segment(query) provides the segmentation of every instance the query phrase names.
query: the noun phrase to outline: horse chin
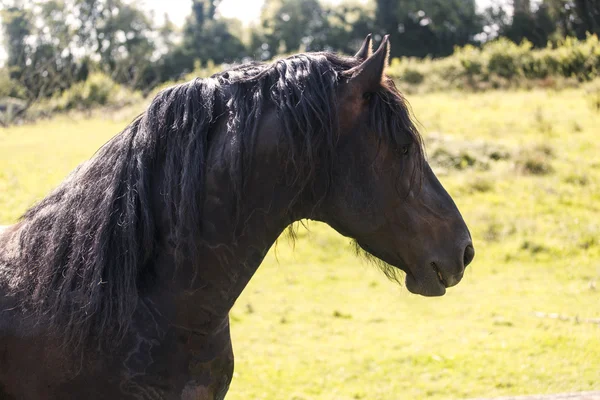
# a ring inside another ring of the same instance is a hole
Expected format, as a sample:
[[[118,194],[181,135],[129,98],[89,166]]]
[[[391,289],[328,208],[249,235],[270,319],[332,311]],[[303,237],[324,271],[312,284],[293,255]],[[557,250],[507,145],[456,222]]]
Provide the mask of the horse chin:
[[[389,278],[391,276],[396,277],[394,273],[388,272],[386,267],[397,270],[402,271],[406,274],[405,281],[405,286],[411,293],[429,297],[443,296],[446,292],[446,286],[442,283],[433,269],[425,271],[418,271],[416,275],[408,265],[401,261],[399,257],[389,257],[384,253],[376,251],[367,244],[355,240],[356,250],[363,249],[362,254],[371,260],[376,259],[384,263],[379,265]]]
[[[446,292],[446,288],[439,279],[432,279],[432,277],[426,276],[418,280],[412,273],[406,273],[405,283],[406,287],[411,293],[420,295],[428,297],[434,297],[443,296]]]

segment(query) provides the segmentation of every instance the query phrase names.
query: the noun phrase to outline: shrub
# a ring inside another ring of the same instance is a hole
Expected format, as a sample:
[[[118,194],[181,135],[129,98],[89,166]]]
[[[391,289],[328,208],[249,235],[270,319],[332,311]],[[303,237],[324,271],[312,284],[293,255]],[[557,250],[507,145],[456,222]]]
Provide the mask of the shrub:
[[[195,78],[206,78],[216,73],[218,73],[225,69],[229,67],[228,65],[219,65],[215,64],[212,60],[208,60],[205,67],[198,60],[194,64],[194,70],[184,76],[184,81],[189,81]]]
[[[27,109],[29,103],[26,100],[26,89],[16,81],[10,78],[9,70],[5,68],[0,68],[0,126],[5,126],[15,122],[20,118]]]
[[[532,44],[526,40],[519,46],[504,38],[498,40],[490,43],[483,50],[489,52],[489,58],[487,66],[489,73],[498,75],[503,78],[512,78],[520,75],[522,70],[521,68],[524,55],[531,51]]]
[[[0,99],[0,126],[6,126],[13,123],[17,121],[22,114],[27,110],[27,102],[23,100],[12,97],[4,97]]]
[[[400,87],[408,91],[423,90],[440,91],[450,89],[472,89],[477,90],[493,88],[511,88],[516,87],[529,88],[534,86],[562,88],[568,87],[600,77],[600,42],[597,36],[590,35],[584,40],[567,38],[554,47],[550,44],[544,49],[533,49],[531,42],[525,41],[518,45],[504,38],[489,42],[480,47],[470,45],[455,49],[454,55],[440,59],[394,58],[387,72],[392,78],[397,79]]]
[[[26,99],[26,90],[21,84],[14,80],[10,78],[9,71],[7,68],[0,68],[0,99],[8,97],[13,98],[22,99]]]
[[[486,67],[485,69],[486,62],[478,48],[471,45],[466,45],[464,48],[455,48],[455,56],[459,60],[462,71],[460,71],[468,80],[471,86],[478,80],[486,75]]]
[[[141,94],[116,83],[107,75],[100,73],[92,73],[86,81],[77,83],[67,90],[53,97],[49,103],[49,108],[53,111],[63,111],[75,109],[86,110],[99,106],[113,106],[118,107],[134,103],[142,99]]]
[[[420,84],[424,81],[425,77],[422,73],[415,69],[414,69],[409,68],[405,69],[402,75],[402,79],[410,84],[412,84],[416,85]]]

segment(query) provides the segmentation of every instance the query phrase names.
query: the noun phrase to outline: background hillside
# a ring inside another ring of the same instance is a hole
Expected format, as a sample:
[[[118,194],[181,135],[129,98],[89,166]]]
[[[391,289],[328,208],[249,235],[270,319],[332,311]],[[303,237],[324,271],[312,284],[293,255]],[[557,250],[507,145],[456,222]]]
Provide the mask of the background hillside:
[[[214,65],[244,62],[250,60],[269,60],[280,55],[306,51],[327,50],[353,54],[366,34],[372,32],[377,41],[385,34],[391,35],[393,65],[390,73],[411,85],[425,83],[429,89],[443,90],[449,87],[493,88],[522,85],[522,78],[544,80],[544,85],[553,85],[555,77],[573,78],[577,81],[587,81],[596,76],[598,68],[598,40],[589,36],[600,33],[600,2],[592,0],[350,0],[321,2],[317,0],[264,0],[255,20],[245,23],[226,17],[237,4],[242,11],[251,7],[242,0],[194,0],[189,2],[188,16],[180,27],[167,17],[157,18],[150,6],[155,0],[140,2],[124,0],[1,0],[0,8],[4,61],[0,73],[0,110],[3,125],[13,121],[16,115],[6,115],[8,108],[21,115],[35,103],[53,102],[48,112],[110,104],[121,105],[147,95],[166,82],[179,81],[190,75],[214,70]]]

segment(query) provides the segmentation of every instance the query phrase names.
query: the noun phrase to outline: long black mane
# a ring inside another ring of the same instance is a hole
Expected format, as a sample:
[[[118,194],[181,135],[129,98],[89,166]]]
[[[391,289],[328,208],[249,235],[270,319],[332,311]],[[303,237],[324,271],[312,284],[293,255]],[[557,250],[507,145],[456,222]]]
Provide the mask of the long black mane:
[[[237,204],[232,206],[239,212],[242,206],[245,176],[252,167],[252,155],[260,118],[269,107],[276,109],[283,126],[282,139],[291,144],[289,157],[293,180],[300,190],[309,190],[314,179],[316,158],[334,163],[337,133],[336,92],[342,72],[356,65],[357,60],[326,53],[296,55],[267,64],[251,64],[240,66],[206,79],[197,79],[165,90],[158,94],[144,114],[100,149],[91,160],[81,165],[53,192],[23,215],[18,240],[18,251],[8,255],[0,253],[0,262],[15,266],[10,285],[21,300],[21,306],[34,320],[49,325],[58,337],[80,345],[90,337],[107,342],[123,336],[128,328],[146,277],[153,274],[152,265],[156,252],[158,217],[153,210],[152,198],[156,185],[160,185],[170,231],[169,238],[178,256],[195,249],[191,241],[203,236],[202,212],[208,152],[215,135],[228,135],[229,143],[236,143],[234,150],[226,157]],[[418,159],[422,159],[421,140],[410,118],[405,102],[390,81],[372,99],[372,122],[381,135],[395,141],[400,131],[408,132],[417,145]]]

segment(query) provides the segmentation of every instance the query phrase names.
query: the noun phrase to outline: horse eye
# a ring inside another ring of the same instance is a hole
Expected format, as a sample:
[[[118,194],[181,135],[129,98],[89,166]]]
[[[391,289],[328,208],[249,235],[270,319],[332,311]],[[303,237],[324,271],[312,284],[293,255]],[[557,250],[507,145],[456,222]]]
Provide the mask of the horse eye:
[[[404,145],[403,147],[402,145],[401,151],[403,155],[408,155],[409,151],[409,145]]]

